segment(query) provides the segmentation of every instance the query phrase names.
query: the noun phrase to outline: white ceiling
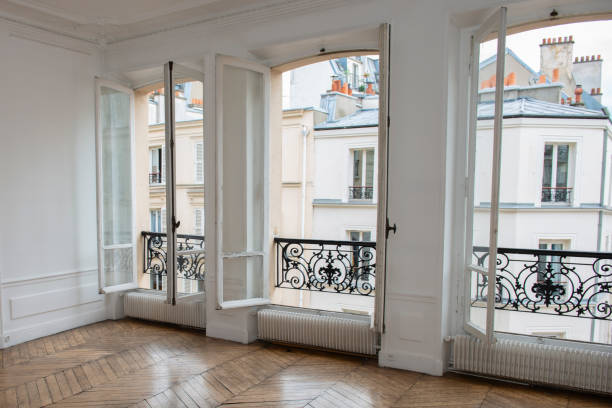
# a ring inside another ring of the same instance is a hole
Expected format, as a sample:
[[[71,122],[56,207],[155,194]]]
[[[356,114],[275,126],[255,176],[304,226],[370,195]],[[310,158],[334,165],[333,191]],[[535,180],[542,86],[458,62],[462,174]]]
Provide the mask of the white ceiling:
[[[240,12],[272,5],[292,2],[287,0],[0,0],[0,17],[34,26],[73,37],[101,44],[107,44],[195,23],[206,21]]]

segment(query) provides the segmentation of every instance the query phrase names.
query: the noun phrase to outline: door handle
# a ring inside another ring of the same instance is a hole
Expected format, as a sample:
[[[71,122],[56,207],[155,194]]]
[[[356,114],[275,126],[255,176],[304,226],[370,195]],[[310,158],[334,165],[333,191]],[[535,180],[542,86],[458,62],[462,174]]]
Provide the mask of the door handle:
[[[391,232],[392,230],[394,234],[396,234],[397,228],[396,224],[395,223],[391,226],[389,222],[389,218],[387,216],[386,221],[386,238],[388,239],[390,230]]]

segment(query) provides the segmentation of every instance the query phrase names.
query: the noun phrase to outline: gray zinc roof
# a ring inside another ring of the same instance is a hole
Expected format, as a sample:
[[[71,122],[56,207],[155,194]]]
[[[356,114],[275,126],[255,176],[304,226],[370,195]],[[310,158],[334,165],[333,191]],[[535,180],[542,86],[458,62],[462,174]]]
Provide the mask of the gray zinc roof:
[[[346,128],[369,127],[373,127],[378,126],[378,109],[374,108],[372,109],[361,109],[352,114],[333,121],[329,121],[323,122],[316,126],[315,125],[315,130],[335,129]]]
[[[535,117],[568,118],[585,118],[604,119],[608,117],[601,111],[588,109],[572,106],[553,103],[539,100],[528,97],[504,101],[504,106],[503,110],[504,118],[515,117]],[[492,119],[494,111],[494,102],[481,102],[478,107],[478,119]]]

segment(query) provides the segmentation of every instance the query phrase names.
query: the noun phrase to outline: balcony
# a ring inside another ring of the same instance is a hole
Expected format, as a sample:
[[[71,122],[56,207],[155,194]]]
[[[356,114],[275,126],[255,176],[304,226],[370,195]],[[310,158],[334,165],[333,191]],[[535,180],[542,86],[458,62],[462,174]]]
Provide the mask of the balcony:
[[[376,262],[375,264],[376,242],[339,241],[307,239],[275,238],[274,242],[276,254],[276,287],[312,291],[368,296],[373,297],[375,292]]]
[[[496,290],[495,309],[502,310],[563,316],[604,321],[612,321],[612,253],[553,250],[498,248],[496,280]],[[486,276],[474,272],[472,282],[472,291],[471,302],[473,307],[485,307],[488,283]],[[483,267],[488,263],[488,247],[473,247],[473,263]]]
[[[187,235],[177,234],[177,279],[197,281],[198,291],[202,291],[205,278],[205,271],[204,236],[194,235]],[[144,257],[142,273],[150,275],[150,289],[165,290],[165,278],[167,275],[167,234],[161,233],[142,231],[141,235],[143,239]]]
[[[568,204],[572,202],[573,187],[542,187],[542,191],[541,200],[542,203],[563,203]]]
[[[349,186],[349,199],[354,200],[373,200],[373,186]]]
[[[161,184],[162,182],[162,174],[158,172],[153,172],[155,173],[149,173],[149,184]]]

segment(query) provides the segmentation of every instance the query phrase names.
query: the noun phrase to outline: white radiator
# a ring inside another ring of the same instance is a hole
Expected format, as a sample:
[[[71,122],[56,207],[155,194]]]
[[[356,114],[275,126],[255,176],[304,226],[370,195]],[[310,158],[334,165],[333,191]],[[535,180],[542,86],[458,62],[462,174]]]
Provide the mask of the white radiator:
[[[454,337],[453,352],[453,366],[456,370],[479,373],[499,377],[521,380],[527,382],[539,384],[549,384],[607,393],[612,393],[612,353],[596,351],[580,350],[571,348],[530,343],[508,340],[499,340],[494,344],[488,345],[473,337],[461,335]]]
[[[196,299],[193,298],[181,300],[179,297],[175,306],[165,304],[166,298],[165,294],[159,294],[152,292],[143,292],[136,291],[126,293],[124,297],[124,315],[142,319],[176,324],[198,328],[206,328],[206,316],[205,301],[203,297]]]
[[[355,353],[372,355],[376,355],[376,333],[370,329],[369,321],[365,319],[356,319],[348,317],[340,317],[308,312],[299,312],[270,309],[263,309],[258,311],[258,335],[260,339],[285,342]]]

